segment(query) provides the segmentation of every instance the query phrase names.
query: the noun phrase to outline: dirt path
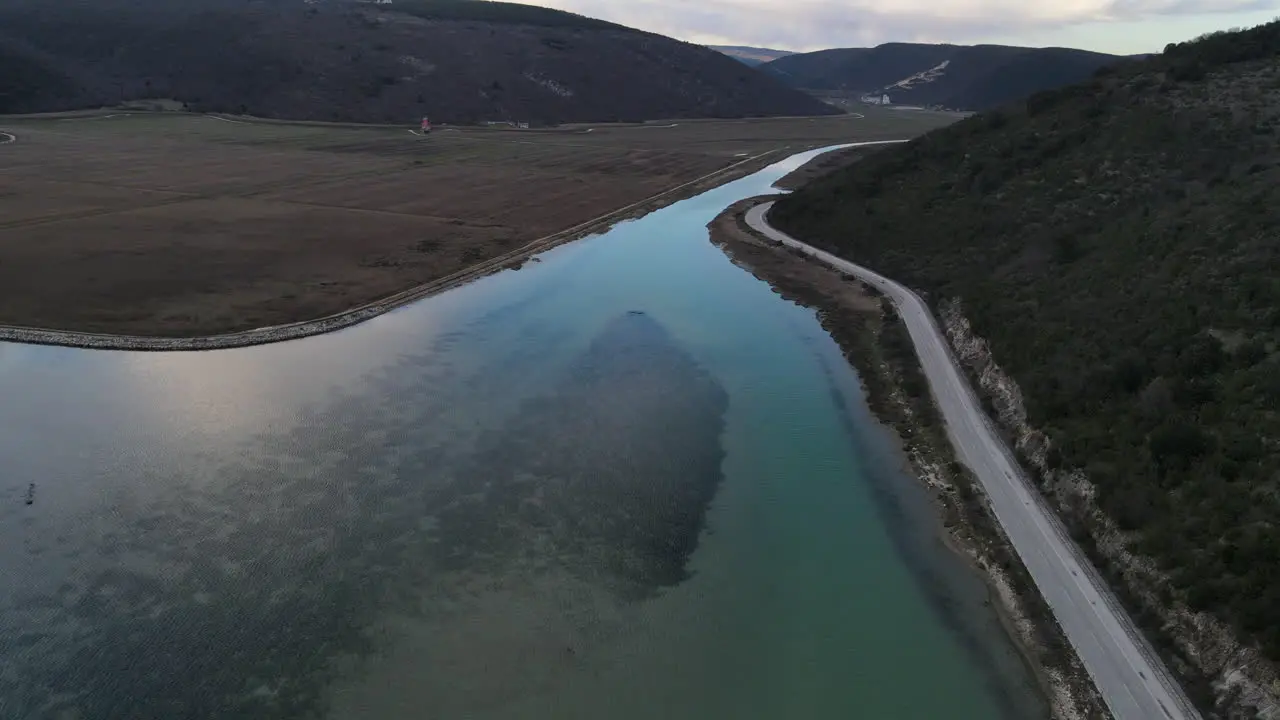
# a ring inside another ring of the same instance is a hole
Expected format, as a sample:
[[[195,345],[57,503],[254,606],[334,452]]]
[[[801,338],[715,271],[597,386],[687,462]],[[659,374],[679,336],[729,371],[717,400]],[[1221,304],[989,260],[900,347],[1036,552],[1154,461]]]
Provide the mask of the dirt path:
[[[0,131],[0,145],[15,143],[17,139],[15,135],[7,132]]]

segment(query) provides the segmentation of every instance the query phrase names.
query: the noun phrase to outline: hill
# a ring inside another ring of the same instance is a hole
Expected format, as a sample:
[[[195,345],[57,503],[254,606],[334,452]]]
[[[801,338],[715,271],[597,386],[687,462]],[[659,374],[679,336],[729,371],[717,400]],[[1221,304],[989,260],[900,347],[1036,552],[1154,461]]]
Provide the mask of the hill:
[[[1118,56],[1061,48],[1027,48],[987,45],[969,46],[893,43],[871,48],[836,49],[788,56],[768,63],[763,68],[793,86],[820,94],[838,93],[847,96],[888,95],[892,104],[942,107],[961,110],[984,110],[1042,91],[1085,80],[1101,67],[1121,61]]]
[[[757,66],[781,58],[795,54],[790,51],[744,46],[708,46],[712,49],[732,57],[749,66]]]
[[[476,0],[397,0],[388,4],[349,0],[195,0],[185,3],[150,0],[11,0],[0,7],[0,113],[38,112],[107,105],[138,98],[173,98],[194,109],[292,119],[406,123],[425,114],[440,122],[519,121],[541,125],[573,121],[616,121],[664,118],[831,114],[834,109],[707,48],[576,15],[532,6]]]
[[[923,290],[982,380],[1000,416],[1073,530],[1184,669],[1224,683],[1220,693],[1241,689],[1249,677],[1275,694],[1280,647],[1280,256],[1280,23],[1169,47],[1163,55],[1107,70],[1085,84],[1034,95],[1021,104],[981,114],[828,175],[778,203],[771,220],[783,230]],[[993,367],[976,336],[987,340]]]

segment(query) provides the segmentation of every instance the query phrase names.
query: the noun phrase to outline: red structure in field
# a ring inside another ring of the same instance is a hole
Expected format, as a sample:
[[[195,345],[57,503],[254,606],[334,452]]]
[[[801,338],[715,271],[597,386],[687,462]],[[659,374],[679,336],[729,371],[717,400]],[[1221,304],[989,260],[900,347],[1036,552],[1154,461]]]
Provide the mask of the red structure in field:
[[[424,116],[421,121],[421,131],[423,135],[431,133],[431,124],[428,117]]]

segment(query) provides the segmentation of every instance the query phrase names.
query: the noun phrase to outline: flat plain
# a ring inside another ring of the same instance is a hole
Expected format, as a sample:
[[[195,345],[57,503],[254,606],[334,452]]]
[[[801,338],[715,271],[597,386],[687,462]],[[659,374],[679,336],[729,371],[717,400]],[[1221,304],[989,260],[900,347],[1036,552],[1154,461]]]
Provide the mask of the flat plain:
[[[950,115],[869,110],[861,116],[705,121],[524,130],[445,127],[424,138],[399,127],[281,123],[174,113],[0,119],[0,128],[16,140],[0,146],[0,318],[0,325],[157,337],[202,336],[322,318],[481,266],[534,243],[626,211],[674,200],[802,150],[843,142],[913,137],[954,120]]]

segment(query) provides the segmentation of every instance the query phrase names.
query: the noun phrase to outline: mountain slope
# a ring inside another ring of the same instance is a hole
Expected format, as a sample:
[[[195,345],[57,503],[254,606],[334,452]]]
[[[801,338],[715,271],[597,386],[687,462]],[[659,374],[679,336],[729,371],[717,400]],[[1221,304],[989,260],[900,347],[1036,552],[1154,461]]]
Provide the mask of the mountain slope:
[[[841,92],[848,94],[888,94],[894,104],[940,106],[968,110],[987,109],[1034,93],[1085,80],[1101,67],[1120,61],[1120,57],[1064,48],[1026,48],[986,45],[978,46],[931,45],[893,43],[871,48],[838,49],[789,56],[765,64],[764,69],[796,87],[824,93]]]
[[[1013,429],[1068,522],[1118,582],[1149,628],[1172,639],[1184,668],[1220,682],[1252,678],[1262,689],[1275,682],[1280,650],[1280,288],[1280,29],[1279,23],[1178,46],[1151,60],[1118,66],[1086,84],[1034,95],[1024,103],[970,118],[901,148],[879,153],[813,183],[779,202],[770,219],[781,229],[926,292],[953,330],[962,332],[957,306],[1020,390],[1006,385],[996,406]],[[1178,610],[1185,607],[1208,614],[1199,619]],[[1027,424],[1016,421],[1024,404]]]
[[[773,49],[744,46],[708,46],[714,50],[720,52],[751,66],[757,66],[781,58],[795,54],[793,52]]]
[[[197,0],[182,4],[153,0],[9,0],[0,13],[0,112],[31,112],[110,104],[132,98],[174,98],[202,111],[235,112],[294,119],[407,122],[425,114],[441,122],[518,121],[545,124],[571,121],[637,120],[659,118],[830,114],[833,109],[710,49],[576,15],[530,6],[474,0],[399,0],[389,5],[341,0]]]

